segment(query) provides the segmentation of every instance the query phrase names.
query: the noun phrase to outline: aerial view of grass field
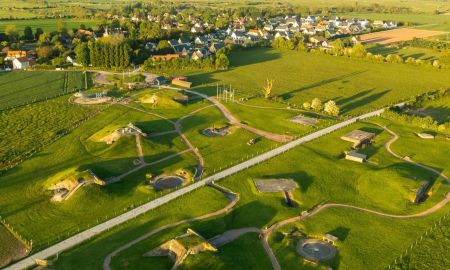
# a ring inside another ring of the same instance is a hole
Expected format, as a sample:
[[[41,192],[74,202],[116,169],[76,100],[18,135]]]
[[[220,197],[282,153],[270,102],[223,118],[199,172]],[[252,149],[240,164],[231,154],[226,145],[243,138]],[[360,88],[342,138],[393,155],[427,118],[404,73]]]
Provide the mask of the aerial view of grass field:
[[[86,0],[68,1],[0,0],[0,270],[42,269],[102,269],[257,269],[450,270],[448,255],[450,212],[450,82],[449,3],[436,0],[362,0],[350,3],[335,0],[161,1]]]

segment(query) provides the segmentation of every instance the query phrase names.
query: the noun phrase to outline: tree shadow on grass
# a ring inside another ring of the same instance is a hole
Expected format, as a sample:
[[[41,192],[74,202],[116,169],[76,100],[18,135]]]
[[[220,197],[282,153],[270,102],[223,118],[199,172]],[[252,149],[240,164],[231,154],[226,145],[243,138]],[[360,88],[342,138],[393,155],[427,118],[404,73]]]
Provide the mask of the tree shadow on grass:
[[[357,108],[361,107],[366,106],[371,103],[381,98],[386,94],[390,92],[390,90],[384,90],[384,91],[367,96],[361,99],[356,100],[341,107],[341,113],[346,113],[351,111]]]
[[[303,91],[313,88],[319,87],[324,85],[348,78],[356,76],[361,74],[367,72],[367,70],[363,70],[361,71],[357,71],[327,79],[314,83],[305,86],[300,88],[280,95],[284,100],[294,97],[294,94]]]
[[[252,201],[243,205],[238,204],[233,210],[224,216],[220,217],[197,222],[198,223],[193,224],[193,228],[203,236],[206,238],[211,238],[228,230],[249,227],[255,227],[260,228],[270,222],[278,211],[273,207],[260,201],[256,201]]]
[[[359,92],[349,97],[344,97],[336,98],[335,101],[338,104],[336,105],[342,106],[342,105],[354,100],[362,97],[365,96],[370,93],[374,90],[375,90],[375,88],[371,88],[371,89],[359,91]]]
[[[343,242],[344,241],[345,241],[351,229],[346,227],[339,226],[332,230],[326,233],[338,237],[339,240]]]

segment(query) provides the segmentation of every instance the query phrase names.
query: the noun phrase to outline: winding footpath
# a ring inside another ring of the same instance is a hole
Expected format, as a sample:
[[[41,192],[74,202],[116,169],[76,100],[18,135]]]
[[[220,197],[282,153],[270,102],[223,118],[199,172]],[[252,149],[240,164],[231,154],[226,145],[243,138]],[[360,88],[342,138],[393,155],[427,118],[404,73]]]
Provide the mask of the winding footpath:
[[[238,164],[184,187],[142,205],[111,219],[79,233],[68,238],[45,249],[35,253],[11,265],[5,269],[9,270],[16,269],[23,269],[35,265],[35,260],[48,258],[67,250],[99,234],[123,223],[160,206],[168,203],[176,199],[208,184],[232,175],[268,160],[307,142],[311,141],[366,118],[377,116],[384,112],[384,108],[372,112],[361,115],[315,132],[295,140]]]
[[[227,196],[227,198],[232,198],[229,204],[223,208],[214,212],[208,213],[198,217],[190,218],[186,219],[173,223],[167,224],[152,230],[149,232],[121,246],[106,256],[103,262],[103,270],[111,270],[110,266],[112,258],[121,252],[142,241],[164,230],[178,226],[184,224],[202,220],[221,215],[227,213],[232,210],[240,198],[238,194],[234,193],[233,192],[232,196]]]
[[[195,91],[189,90],[182,90],[188,93],[196,95],[200,97],[208,100],[221,111],[224,116],[229,122],[231,124],[239,127],[252,133],[270,140],[282,143],[291,142],[294,138],[293,136],[281,134],[277,134],[269,132],[254,128],[242,123],[238,119],[234,117],[228,109],[221,103],[217,99]]]

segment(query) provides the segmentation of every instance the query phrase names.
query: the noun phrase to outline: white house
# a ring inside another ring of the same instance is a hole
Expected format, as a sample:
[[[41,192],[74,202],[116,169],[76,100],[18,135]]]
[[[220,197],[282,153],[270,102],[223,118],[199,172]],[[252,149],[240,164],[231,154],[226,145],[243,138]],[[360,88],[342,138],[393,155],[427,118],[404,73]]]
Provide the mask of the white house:
[[[83,65],[79,64],[78,64],[75,58],[76,57],[67,56],[66,59],[66,63],[71,63],[73,66],[78,67]]]
[[[34,66],[36,64],[34,60],[24,57],[20,57],[22,58],[16,58],[12,61],[13,65],[13,69],[26,69],[26,68]]]

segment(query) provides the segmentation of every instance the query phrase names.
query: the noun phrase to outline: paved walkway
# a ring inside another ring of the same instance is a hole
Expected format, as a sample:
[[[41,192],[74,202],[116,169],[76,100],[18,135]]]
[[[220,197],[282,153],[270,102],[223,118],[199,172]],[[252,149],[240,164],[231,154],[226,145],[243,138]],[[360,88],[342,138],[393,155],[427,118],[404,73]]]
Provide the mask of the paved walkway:
[[[250,132],[273,141],[285,143],[285,142],[289,142],[293,140],[293,137],[288,135],[271,133],[269,132],[257,129],[244,124],[232,115],[230,111],[221,103],[213,97],[208,96],[204,94],[190,90],[183,90],[188,93],[194,94],[208,100],[214,104],[222,113],[229,122],[230,124],[235,125]]]
[[[158,228],[154,229],[147,233],[121,246],[106,256],[103,262],[103,270],[111,270],[110,266],[112,258],[121,252],[142,241],[152,236],[157,233],[167,229],[175,227],[183,224],[201,220],[206,219],[220,215],[225,214],[232,210],[232,209],[240,199],[239,195],[233,192],[233,198],[227,206],[221,209],[214,212],[203,215],[198,217],[186,219],[173,223],[162,226]],[[226,189],[218,189],[222,191]]]
[[[71,248],[99,234],[125,222],[149,211],[174,200],[210,183],[224,178],[249,168],[262,162],[268,160],[285,152],[293,148],[305,143],[321,137],[363,119],[379,115],[385,110],[381,109],[342,122],[310,134],[283,145],[279,147],[224,170],[214,175],[208,177],[163,196],[131,210],[107,221],[75,235],[65,240],[36,253],[6,268],[7,270],[28,268],[35,265],[35,259],[43,259],[48,258]]]

